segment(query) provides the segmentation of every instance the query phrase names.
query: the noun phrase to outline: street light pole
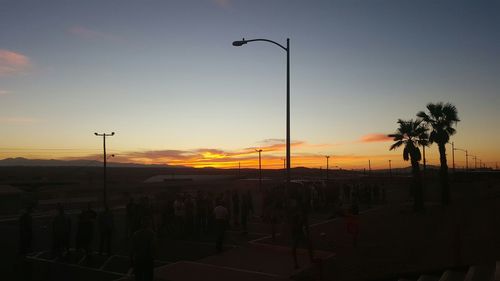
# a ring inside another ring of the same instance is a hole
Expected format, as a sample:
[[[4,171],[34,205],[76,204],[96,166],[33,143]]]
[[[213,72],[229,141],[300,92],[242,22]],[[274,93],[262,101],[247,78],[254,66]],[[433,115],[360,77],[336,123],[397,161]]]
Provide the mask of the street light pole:
[[[283,162],[283,167],[284,177],[286,180],[286,158],[282,158]]]
[[[427,165],[426,164],[426,156],[425,149],[425,145],[422,146],[423,150],[423,172],[425,176],[425,174]]]
[[[467,149],[455,148],[453,144],[453,151],[457,150],[465,152],[466,156],[466,165],[465,169],[467,173],[468,171],[468,159],[470,155],[469,156],[468,151]]]
[[[453,172],[455,175],[455,151],[454,142],[450,143],[452,144],[452,166]]]
[[[262,191],[262,177],[261,160],[261,152],[263,151],[262,149],[258,149],[258,151],[256,148],[256,152],[258,152],[259,156],[259,187]]]
[[[114,136],[115,132],[113,132],[109,134],[103,133],[102,134],[94,133],[96,136],[100,136],[103,137],[103,169],[104,167],[103,174],[103,202],[105,209],[108,205],[107,204],[107,165],[106,146],[106,137],[113,136]]]
[[[392,171],[391,160],[387,160],[389,161],[389,172],[391,179],[392,177]]]
[[[327,163],[326,166],[326,180],[328,183],[329,179],[329,160],[330,156],[327,155],[326,157],[325,155]]]
[[[290,156],[291,151],[290,144],[291,146],[290,127],[290,53],[289,38],[287,38],[287,45],[286,49],[287,61],[287,86],[286,109],[286,150],[287,172],[287,185],[288,187],[291,180],[290,170],[291,164],[291,154]]]
[[[469,169],[468,166],[468,159],[469,157],[468,152],[469,151],[465,150],[466,154],[466,171],[467,173]]]
[[[276,45],[286,51],[287,63],[286,68],[287,82],[286,89],[287,87],[286,100],[286,178],[287,186],[289,186],[291,179],[291,155],[290,157],[291,151],[290,146],[291,142],[290,131],[290,40],[288,37],[286,47],[274,41],[267,39],[257,39],[245,40],[244,38],[240,41],[235,41],[231,44],[234,46],[241,46],[246,44],[250,42],[261,41],[268,42]]]

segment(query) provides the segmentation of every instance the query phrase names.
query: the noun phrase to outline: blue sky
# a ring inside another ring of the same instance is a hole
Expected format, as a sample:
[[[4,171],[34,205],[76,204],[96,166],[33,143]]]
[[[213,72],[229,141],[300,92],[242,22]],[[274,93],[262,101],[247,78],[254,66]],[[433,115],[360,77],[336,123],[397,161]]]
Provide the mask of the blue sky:
[[[495,162],[499,157],[499,133],[484,128],[495,128],[499,119],[500,27],[500,1],[388,1],[366,0],[324,1],[241,1],[227,0],[171,1],[17,1],[0,1],[0,51],[0,95],[1,157],[21,156],[51,158],[70,157],[94,157],[100,150],[100,142],[92,133],[117,131],[109,146],[129,161],[131,152],[181,150],[188,154],[205,149],[214,149],[226,155],[268,145],[270,139],[283,140],[285,131],[285,53],[274,45],[258,42],[235,48],[230,42],[243,38],[268,38],[284,44],[287,37],[291,39],[291,83],[292,139],[304,145],[297,145],[293,152],[299,157],[329,154],[345,157],[345,166],[362,166],[367,158],[400,160],[401,151],[387,152],[390,142],[362,142],[363,135],[393,133],[398,118],[411,118],[429,102],[451,102],[457,106],[461,120],[454,142],[468,148],[486,161]],[[175,158],[154,158],[151,153],[148,162],[171,162]],[[283,153],[280,149],[268,152],[277,162]],[[305,165],[320,166],[322,160],[305,160]],[[228,156],[227,162],[237,161]]]

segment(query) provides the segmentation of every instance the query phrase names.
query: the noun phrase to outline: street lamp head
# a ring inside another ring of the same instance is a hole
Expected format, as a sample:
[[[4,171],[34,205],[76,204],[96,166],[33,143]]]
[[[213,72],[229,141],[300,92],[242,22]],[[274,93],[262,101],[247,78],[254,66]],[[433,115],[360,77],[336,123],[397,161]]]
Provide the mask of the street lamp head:
[[[247,42],[244,38],[240,41],[233,41],[232,45],[235,46],[241,46],[248,43]]]
[[[95,132],[94,134],[97,136],[98,136],[98,133]]]
[[[112,136],[116,133],[114,132],[112,132],[111,135]]]

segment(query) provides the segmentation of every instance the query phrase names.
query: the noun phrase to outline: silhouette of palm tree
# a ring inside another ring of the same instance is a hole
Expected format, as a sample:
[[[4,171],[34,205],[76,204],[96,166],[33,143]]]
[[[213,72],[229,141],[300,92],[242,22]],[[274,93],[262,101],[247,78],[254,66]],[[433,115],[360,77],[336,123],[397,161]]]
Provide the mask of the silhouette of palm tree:
[[[439,173],[441,181],[442,191],[442,205],[448,205],[450,201],[450,190],[448,178],[448,170],[446,154],[446,145],[449,141],[451,136],[457,132],[453,127],[459,120],[456,107],[450,103],[443,104],[442,102],[434,104],[430,102],[427,106],[428,113],[421,111],[417,113],[417,116],[421,118],[425,123],[429,125],[432,130],[429,137],[429,143],[436,143],[438,146],[440,157],[440,171]]]
[[[424,209],[423,194],[423,190],[420,170],[419,161],[422,159],[420,150],[418,146],[422,143],[421,142],[427,139],[427,128],[420,119],[416,120],[411,119],[407,120],[398,119],[399,126],[395,133],[387,136],[392,137],[395,142],[391,145],[390,150],[394,150],[404,145],[403,154],[403,159],[406,161],[410,160],[412,168],[413,182],[412,187],[414,198],[414,211],[421,211]]]

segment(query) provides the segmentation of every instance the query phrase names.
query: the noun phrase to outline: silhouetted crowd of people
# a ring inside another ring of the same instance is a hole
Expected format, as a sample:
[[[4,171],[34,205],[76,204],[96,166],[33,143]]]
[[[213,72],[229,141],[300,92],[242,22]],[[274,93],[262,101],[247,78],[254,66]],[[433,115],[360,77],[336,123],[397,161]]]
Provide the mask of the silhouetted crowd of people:
[[[151,200],[146,197],[141,198],[137,201],[132,197],[126,206],[127,232],[131,235],[138,230],[141,220],[146,219],[150,221],[151,227],[159,236],[166,236],[178,239],[195,239],[207,235],[213,234],[217,229],[216,209],[220,206],[224,207],[227,211],[225,220],[227,226],[240,227],[243,234],[247,233],[247,222],[253,210],[253,200],[250,190],[242,192],[235,190],[229,190],[217,193],[198,190],[194,193],[184,192],[176,194],[175,198],[152,203]]]
[[[248,220],[255,214],[253,196],[250,189],[242,190],[232,189],[219,192],[198,190],[193,192],[179,192],[173,198],[160,200],[145,196],[138,198],[131,197],[125,208],[126,235],[130,244],[130,258],[137,280],[152,280],[154,264],[158,239],[195,239],[212,237],[217,252],[223,252],[225,235],[228,228],[240,231],[242,235],[248,234]],[[296,251],[301,243],[308,249],[311,262],[314,258],[313,248],[309,232],[309,214],[314,211],[333,212],[334,216],[340,215],[346,218],[346,230],[353,236],[353,245],[356,246],[359,234],[359,203],[369,205],[386,201],[385,189],[376,184],[364,184],[356,182],[340,184],[332,188],[333,182],[328,187],[323,181],[294,182],[286,188],[284,184],[259,189],[262,201],[261,221],[270,225],[272,240],[276,237],[277,225],[288,224],[290,233],[294,266],[298,267]],[[98,214],[89,203],[77,216],[75,227],[61,204],[57,204],[57,212],[52,221],[52,253],[55,258],[64,258],[69,254],[71,246],[89,259],[93,250],[94,239],[99,239],[99,254],[111,255],[113,250],[113,239],[116,231],[113,212],[107,205]],[[19,218],[19,250],[23,256],[31,252],[33,236],[32,208],[28,208]],[[351,208],[342,207],[347,203]]]

